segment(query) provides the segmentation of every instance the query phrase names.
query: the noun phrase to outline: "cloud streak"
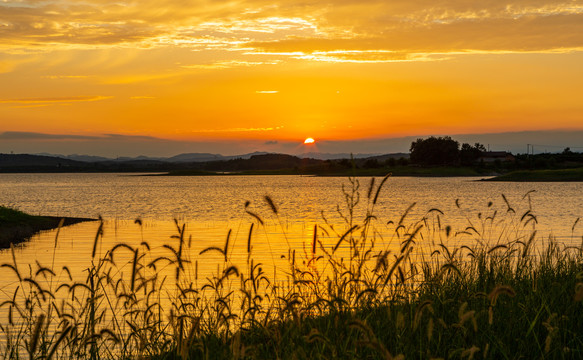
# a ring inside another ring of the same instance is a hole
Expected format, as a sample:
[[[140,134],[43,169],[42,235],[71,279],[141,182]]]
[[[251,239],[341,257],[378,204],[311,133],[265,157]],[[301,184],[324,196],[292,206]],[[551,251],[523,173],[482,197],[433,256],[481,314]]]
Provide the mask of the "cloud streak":
[[[114,134],[90,135],[60,134],[54,134],[34,132],[11,131],[8,131],[0,133],[0,140],[21,140],[25,141],[32,140],[70,140],[111,141],[111,140],[118,141],[125,141],[129,140],[136,141],[167,141],[167,140],[149,136],[138,135],[136,136],[132,135]]]
[[[252,128],[254,127],[248,128],[239,127],[235,128],[219,129],[215,129],[199,130],[195,132],[197,133],[231,133],[254,132],[264,132],[280,130],[284,128],[284,126],[279,126],[275,127],[262,127]]]
[[[69,97],[57,97],[35,98],[4,99],[0,99],[0,104],[27,104],[36,105],[34,104],[43,105],[65,103],[89,102],[105,100],[113,97],[110,96],[71,96]]]
[[[67,140],[94,140],[101,139],[100,137],[81,135],[52,134],[29,132],[8,131],[0,133],[0,139],[3,140]]]
[[[181,67],[188,69],[202,69],[206,70],[223,69],[242,67],[247,67],[263,65],[276,65],[282,62],[278,60],[266,61],[254,61],[232,60],[227,61],[220,61],[208,64],[204,64],[184,65]]]

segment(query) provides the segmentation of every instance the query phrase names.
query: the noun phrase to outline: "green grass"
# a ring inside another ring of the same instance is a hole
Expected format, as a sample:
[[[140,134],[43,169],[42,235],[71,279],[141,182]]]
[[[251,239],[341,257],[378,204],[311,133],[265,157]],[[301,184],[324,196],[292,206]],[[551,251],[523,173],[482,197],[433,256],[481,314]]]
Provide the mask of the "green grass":
[[[249,215],[246,262],[232,263],[233,241],[229,230],[224,245],[210,246],[196,254],[190,253],[190,239],[183,224],[176,222],[176,235],[161,249],[164,253],[155,255],[146,241],[136,246],[117,244],[101,258],[92,253],[84,279],[72,279],[67,270],[41,266],[24,269],[15,262],[3,265],[4,277],[11,277],[20,287],[0,304],[11,316],[0,327],[0,353],[7,359],[25,357],[32,359],[137,359],[393,359],[577,359],[583,357],[583,249],[579,246],[565,247],[536,232],[537,218],[531,209],[513,208],[504,197],[498,200],[505,211],[496,210],[492,203],[458,230],[442,223],[444,214],[433,208],[420,218],[412,218],[408,211],[388,219],[374,211],[387,176],[380,183],[372,179],[363,190],[358,178],[351,177],[343,189],[345,195],[337,210],[344,220],[344,225],[330,224],[324,219],[315,228],[310,249],[289,249],[287,271],[275,283],[264,271],[265,265],[254,260],[253,247],[255,235],[267,221],[282,224],[276,201],[265,196],[270,213],[258,214],[245,207],[244,211]],[[215,274],[198,277],[198,263],[220,257]],[[161,278],[160,269],[172,269],[172,278]],[[103,223],[96,233],[94,249],[101,240]],[[169,282],[177,286],[177,291],[167,294]],[[172,300],[169,305],[160,299],[169,295]],[[359,208],[365,210],[363,218],[356,215]],[[286,229],[281,225],[282,238],[286,238]]]
[[[0,225],[16,224],[20,224],[41,219],[42,217],[30,215],[18,210],[2,206],[0,206]]]
[[[8,248],[11,243],[16,243],[21,242],[35,233],[41,230],[54,228],[58,226],[60,220],[39,216],[33,216],[11,208],[0,206],[0,248]]]
[[[563,182],[576,181],[578,182],[583,181],[583,168],[576,168],[572,169],[544,170],[532,170],[516,171],[487,180],[491,181],[510,181],[533,182]]]
[[[0,206],[0,249],[4,248],[8,248],[13,244],[20,243],[24,241],[40,231],[54,229],[63,226],[71,225],[77,223],[87,221],[94,221],[97,219],[64,217],[42,216],[34,216],[12,208]]]

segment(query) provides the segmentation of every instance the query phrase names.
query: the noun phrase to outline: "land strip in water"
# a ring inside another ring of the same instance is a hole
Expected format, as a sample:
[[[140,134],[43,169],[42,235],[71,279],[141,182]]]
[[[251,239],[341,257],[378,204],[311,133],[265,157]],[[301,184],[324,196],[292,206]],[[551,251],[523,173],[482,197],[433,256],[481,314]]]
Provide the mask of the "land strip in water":
[[[464,177],[491,176],[496,175],[490,172],[482,172],[469,167],[427,167],[400,166],[396,167],[391,167],[343,169],[319,169],[321,168],[302,169],[253,170],[229,171],[180,170],[159,174],[154,176],[210,176],[233,175],[295,175],[318,176],[334,176],[343,177],[356,176],[360,177],[379,176],[384,176],[390,173],[394,176],[421,177]]]
[[[96,219],[86,218],[66,217],[44,216],[38,216],[30,215],[20,211],[6,207],[0,206],[0,248],[9,248],[11,244],[15,244],[25,241],[35,234],[41,231],[55,229],[61,226],[66,226],[88,221],[96,221]]]
[[[512,172],[489,179],[486,181],[501,181],[524,182],[578,182],[583,181],[583,168],[575,168],[571,169],[560,169],[552,170],[548,169],[542,170],[525,170]]]

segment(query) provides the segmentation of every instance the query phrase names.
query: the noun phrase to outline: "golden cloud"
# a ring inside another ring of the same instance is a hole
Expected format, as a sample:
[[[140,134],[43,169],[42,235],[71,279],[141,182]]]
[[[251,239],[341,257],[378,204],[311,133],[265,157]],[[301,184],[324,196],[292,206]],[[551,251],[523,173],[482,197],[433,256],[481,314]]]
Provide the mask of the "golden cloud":
[[[138,2],[115,2],[107,0],[88,0],[78,4],[63,0],[46,2],[24,0],[16,3],[0,3],[0,51],[9,52],[24,48],[30,51],[45,51],[53,49],[124,46],[144,49],[168,46],[188,47],[198,51],[211,51],[222,50],[272,53],[299,53],[299,59],[318,61],[361,62],[414,61],[434,59],[431,54],[475,52],[516,52],[533,51],[546,52],[564,49],[579,51],[583,48],[583,0],[514,0],[502,3],[496,0],[473,2],[457,0],[421,0],[417,1],[347,0],[323,1],[307,5],[304,1],[294,0],[275,2],[263,0],[232,1],[224,0],[192,0],[185,6],[183,2],[146,0]],[[209,65],[208,61],[188,67],[232,67],[218,61]]]
[[[246,67],[264,65],[275,65],[280,63],[280,60],[262,61],[257,61],[235,60],[229,60],[227,61],[219,61],[214,63],[206,64],[200,64],[184,65],[181,67],[188,69],[203,69],[207,70],[220,69],[234,68],[239,67]]]

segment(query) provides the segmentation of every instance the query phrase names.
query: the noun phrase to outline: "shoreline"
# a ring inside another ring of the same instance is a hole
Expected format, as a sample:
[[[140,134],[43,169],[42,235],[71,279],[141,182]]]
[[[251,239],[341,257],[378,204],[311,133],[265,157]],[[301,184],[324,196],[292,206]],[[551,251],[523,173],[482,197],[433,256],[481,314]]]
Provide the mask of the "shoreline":
[[[67,217],[47,216],[35,216],[26,214],[19,211],[3,207],[0,207],[2,214],[0,214],[0,249],[5,249],[10,248],[11,244],[19,244],[28,240],[36,234],[42,231],[57,229],[62,221],[62,226],[69,226],[83,222],[94,221],[98,221],[98,219],[88,218]]]
[[[121,176],[160,177],[203,177],[226,176],[304,176],[327,177],[382,177],[390,173],[392,177],[439,178],[470,178],[481,177],[480,181],[509,182],[583,182],[583,168],[528,170],[518,170],[505,173],[476,171],[476,169],[468,168],[442,167],[408,167],[404,168],[358,169],[354,172],[349,170],[345,171],[313,172],[308,171],[304,173],[295,169],[261,170],[217,171],[193,170],[187,170],[156,172],[125,172],[115,173]],[[65,174],[84,174],[87,172],[68,172]],[[55,174],[52,172],[42,172],[42,174]],[[5,174],[23,174],[19,173],[2,173]],[[104,172],[110,174],[112,172]]]
[[[403,166],[405,167],[383,168],[357,169],[334,170],[320,171],[312,169],[288,169],[266,170],[248,170],[226,171],[186,170],[174,171],[145,175],[143,176],[167,176],[171,177],[180,176],[234,176],[257,175],[286,175],[307,176],[330,177],[383,177],[390,173],[394,177],[486,177],[498,175],[491,172],[481,172],[472,168],[464,167],[419,167]]]

